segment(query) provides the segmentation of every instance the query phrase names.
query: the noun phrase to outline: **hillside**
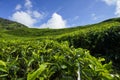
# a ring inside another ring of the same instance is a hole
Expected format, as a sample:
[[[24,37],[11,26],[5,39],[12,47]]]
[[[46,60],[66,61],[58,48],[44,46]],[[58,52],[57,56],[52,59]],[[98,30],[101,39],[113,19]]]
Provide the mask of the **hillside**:
[[[120,59],[118,56],[117,58],[115,57],[119,55],[120,51],[120,18],[114,18],[110,19],[103,21],[99,23],[83,26],[79,26],[71,28],[59,29],[44,29],[28,28],[24,28],[9,30],[3,32],[6,36],[9,35],[8,37],[14,36],[12,37],[18,37],[26,39],[38,40],[47,39],[57,40],[58,42],[67,41],[69,42],[70,46],[74,46],[76,48],[83,47],[81,48],[87,49],[91,51],[92,55],[96,56],[100,55],[105,57],[106,55],[110,57],[106,59],[108,60],[108,61],[112,59],[113,60],[116,62]],[[117,64],[116,66],[118,66]]]
[[[24,25],[16,22],[12,21],[6,19],[0,18],[0,29],[11,30],[23,28],[27,28],[28,27]]]
[[[74,28],[56,29],[44,29],[28,28],[18,23],[7,20],[1,19],[0,25],[2,25],[2,31],[0,28],[0,59],[1,57],[0,64],[0,79],[6,80],[9,79],[22,79],[33,80],[37,79],[44,80],[48,79],[51,80],[77,80],[77,78],[80,74],[77,72],[81,73],[81,79],[86,80],[94,80],[92,79],[99,80],[119,80],[120,78],[120,67],[119,63],[120,59],[120,18],[112,18],[114,19],[109,19],[101,22],[99,23],[89,25],[73,27]],[[9,28],[5,27],[9,25]],[[15,25],[16,27],[12,26]]]
[[[114,18],[116,19],[112,18],[114,19],[109,19],[99,23],[95,24],[88,25],[84,26],[79,26],[71,28],[59,29],[47,29],[49,28],[43,29],[31,28],[27,28],[23,29],[25,28],[22,29],[22,28],[14,30],[8,31],[7,31],[4,33],[10,34],[16,36],[25,37],[29,37],[34,36],[34,37],[49,36],[56,36],[64,34],[63,35],[65,34],[74,33],[78,31],[78,32],[82,30],[86,30],[86,31],[90,29],[91,29],[91,32],[95,26],[96,30],[97,29],[113,27],[114,26],[118,26],[120,22],[120,18]]]

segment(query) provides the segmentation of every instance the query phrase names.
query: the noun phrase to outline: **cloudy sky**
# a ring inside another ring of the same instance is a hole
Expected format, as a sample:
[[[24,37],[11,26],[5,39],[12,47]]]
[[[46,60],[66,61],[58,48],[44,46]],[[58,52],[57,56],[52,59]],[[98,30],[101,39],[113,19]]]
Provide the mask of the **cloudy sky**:
[[[60,28],[64,28],[76,26],[83,25],[91,24],[102,21],[106,19],[107,19],[115,17],[120,17],[120,0],[0,0],[0,17],[12,20],[21,23],[30,27],[41,28],[53,28],[57,29]]]

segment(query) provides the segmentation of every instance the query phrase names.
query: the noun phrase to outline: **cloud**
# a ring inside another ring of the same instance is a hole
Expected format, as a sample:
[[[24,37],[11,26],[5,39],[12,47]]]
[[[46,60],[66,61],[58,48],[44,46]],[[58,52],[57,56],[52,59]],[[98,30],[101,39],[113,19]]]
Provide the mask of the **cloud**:
[[[120,0],[117,0],[116,7],[117,5],[115,15],[118,15],[116,16],[120,17]]]
[[[36,23],[36,19],[34,19],[30,16],[32,15],[30,15],[26,12],[22,11],[18,11],[16,12],[12,15],[12,19],[27,26],[31,27]]]
[[[78,20],[80,17],[79,16],[75,16],[74,19],[74,20]]]
[[[97,20],[98,18],[94,12],[92,15],[91,13],[91,16],[93,20]]]
[[[42,14],[37,11],[33,11],[33,16],[36,18],[42,18]]]
[[[104,2],[108,5],[110,6],[113,5],[116,7],[115,15],[118,17],[120,17],[120,0],[101,0]]]
[[[53,13],[52,17],[47,21],[48,22],[43,24],[39,27],[42,28],[48,28],[57,29],[62,28],[66,28],[67,27],[66,23],[67,25],[67,21],[62,18],[62,16],[56,13]]]
[[[29,27],[35,27],[35,23],[36,25],[38,21],[39,22],[43,17],[45,15],[41,13],[36,10],[32,10],[32,8],[33,6],[31,1],[29,0],[25,0],[24,7],[25,5],[25,10],[20,9],[22,8],[20,4],[17,5],[15,9],[16,11],[12,14],[11,19],[18,22],[23,24]]]
[[[27,9],[33,8],[32,7],[32,2],[29,0],[25,0],[25,4],[24,4]]]
[[[23,7],[19,4],[18,4],[15,9],[15,10],[19,10]]]
[[[115,5],[117,0],[101,0],[103,1],[108,5]]]

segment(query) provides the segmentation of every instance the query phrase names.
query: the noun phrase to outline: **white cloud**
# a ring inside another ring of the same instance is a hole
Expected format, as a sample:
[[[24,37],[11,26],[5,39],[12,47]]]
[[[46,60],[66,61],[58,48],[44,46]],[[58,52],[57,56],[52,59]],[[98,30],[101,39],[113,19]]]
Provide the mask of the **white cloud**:
[[[97,20],[98,18],[94,12],[93,14],[91,14],[93,20]]]
[[[37,11],[33,11],[33,14],[35,18],[42,18],[42,14]]]
[[[25,7],[28,9],[32,8],[32,2],[29,0],[25,0]]]
[[[12,16],[12,19],[18,22],[28,26],[31,27],[36,23],[36,19],[34,19],[26,12],[20,11],[15,12]]]
[[[116,7],[117,5],[115,15],[118,15],[116,16],[120,17],[120,0],[117,0]]]
[[[33,6],[31,1],[29,0],[25,0],[25,4],[24,5],[26,10],[22,10],[21,8],[23,7],[19,4],[15,7],[17,8],[15,8],[16,12],[12,14],[11,19],[18,22],[23,24],[29,27],[34,27],[37,22],[39,22],[39,19],[40,21],[43,17],[45,15],[41,13],[36,10],[32,10],[32,8]],[[19,10],[19,11],[18,12],[18,10]]]
[[[112,5],[116,4],[116,1],[118,0],[101,0],[103,1],[108,5]]]
[[[108,5],[110,6],[113,5],[116,7],[115,15],[118,17],[120,17],[120,0],[101,0],[103,1]]]
[[[41,25],[40,28],[50,28],[54,29],[65,28],[67,27],[66,23],[68,22],[65,20],[63,20],[62,16],[56,13],[53,13],[52,17],[48,20],[48,22]]]
[[[79,16],[75,16],[74,19],[74,20],[78,20],[80,17]]]
[[[23,7],[19,4],[18,4],[15,9],[15,10],[19,10]]]

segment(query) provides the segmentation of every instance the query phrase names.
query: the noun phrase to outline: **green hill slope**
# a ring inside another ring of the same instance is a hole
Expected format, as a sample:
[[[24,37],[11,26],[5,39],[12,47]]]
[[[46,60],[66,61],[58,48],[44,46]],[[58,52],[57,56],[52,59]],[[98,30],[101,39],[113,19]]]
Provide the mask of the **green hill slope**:
[[[66,41],[68,41],[70,45],[75,47],[76,48],[82,47],[82,48],[90,50],[91,54],[97,57],[98,57],[102,56],[106,58],[106,62],[110,61],[111,59],[113,62],[114,67],[116,67],[119,71],[120,69],[120,64],[119,66],[120,56],[120,18],[112,18],[114,19],[110,19],[97,24],[92,25],[88,25],[90,26],[88,27],[84,29],[84,28],[74,32],[72,32],[68,34],[68,33],[61,35],[56,39],[61,42]]]
[[[44,39],[51,39],[56,40],[60,42],[67,41],[69,42],[70,46],[74,46],[76,48],[83,47],[81,48],[87,49],[91,51],[92,55],[97,56],[99,55],[107,57],[106,59],[109,61],[110,60],[116,61],[115,62],[115,63],[119,60],[120,60],[120,28],[120,18],[112,18],[114,19],[109,19],[99,23],[90,25],[74,27],[75,28],[58,29],[43,29],[27,28],[23,28],[14,30],[6,31],[3,33],[19,37],[29,38],[33,37],[32,38],[39,40]],[[119,65],[114,65],[117,66]]]
[[[24,25],[16,22],[12,21],[6,19],[0,18],[0,29],[12,30],[15,29],[26,28],[28,27]]]
[[[111,27],[120,25],[120,20],[119,22],[120,18],[116,18],[114,19],[110,19],[99,23],[90,25],[82,26],[75,27],[71,28],[59,29],[43,29],[29,28],[24,29],[24,27],[22,30],[22,28],[14,30],[8,31],[5,32],[5,33],[17,36],[24,37],[32,37],[30,36],[39,37],[43,36],[41,37],[46,36],[57,36],[55,37],[54,38],[58,37],[59,36],[64,36],[66,33],[66,35],[70,34],[71,36],[72,33],[81,32],[83,30],[86,32],[88,32],[88,30],[94,31],[92,30],[96,31],[93,29],[98,29],[99,30],[103,28],[103,30],[104,30]]]

